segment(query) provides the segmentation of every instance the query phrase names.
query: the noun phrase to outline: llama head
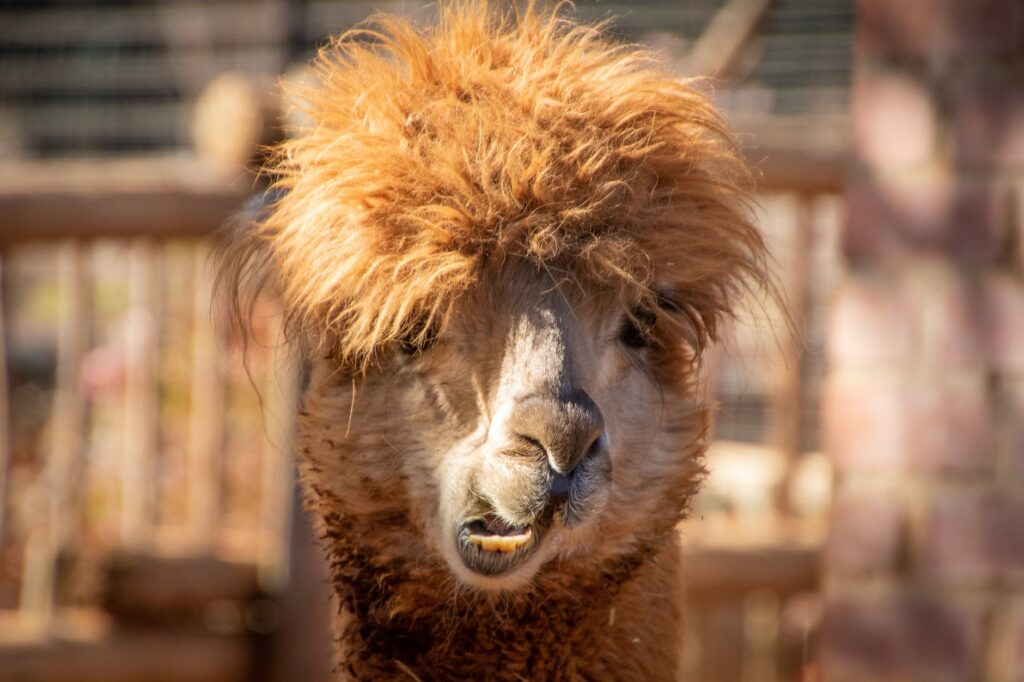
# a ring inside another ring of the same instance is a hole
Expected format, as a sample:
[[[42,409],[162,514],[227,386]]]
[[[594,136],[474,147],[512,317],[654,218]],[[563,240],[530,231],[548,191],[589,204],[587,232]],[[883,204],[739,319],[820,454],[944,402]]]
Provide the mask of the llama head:
[[[315,82],[293,95],[310,120],[282,145],[270,169],[281,193],[258,222],[254,239],[228,247],[224,281],[239,286],[248,278],[265,276],[280,292],[292,335],[305,348],[313,371],[300,422],[299,442],[306,482],[319,512],[345,527],[373,518],[377,531],[359,536],[379,554],[444,565],[461,583],[485,590],[516,590],[567,564],[598,566],[654,543],[676,524],[698,481],[706,414],[694,386],[701,353],[745,284],[764,281],[764,249],[741,190],[745,170],[714,107],[689,84],[657,69],[645,53],[604,38],[600,27],[581,26],[530,5],[506,16],[477,1],[442,4],[436,24],[425,28],[386,16],[325,46],[314,64]],[[330,529],[326,541],[353,542]]]

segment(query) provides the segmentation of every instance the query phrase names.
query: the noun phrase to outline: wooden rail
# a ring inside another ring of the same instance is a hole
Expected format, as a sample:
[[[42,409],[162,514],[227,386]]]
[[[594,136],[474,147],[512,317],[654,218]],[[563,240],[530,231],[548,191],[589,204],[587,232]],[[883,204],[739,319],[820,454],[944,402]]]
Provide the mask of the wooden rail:
[[[136,682],[143,679],[152,682],[240,682],[257,679],[253,668],[254,650],[250,639],[238,636],[211,634],[201,632],[165,633],[150,631],[114,631],[105,635],[88,639],[53,639],[4,647],[2,663],[6,680],[31,680],[35,682]]]
[[[802,151],[770,148],[756,148],[747,150],[747,159],[755,174],[756,185],[759,192],[769,192],[792,193],[799,195],[843,194],[845,186],[849,161],[845,155],[837,154],[826,154],[820,155]]]
[[[253,190],[253,177],[241,170],[234,174],[226,173],[199,159],[168,157],[120,160],[0,162],[0,248],[26,241],[147,236],[157,238],[206,236],[213,231],[236,210]]]
[[[253,190],[254,178],[240,170],[232,175],[198,159],[173,157],[147,159],[0,163],[0,248],[25,241],[82,238],[148,236],[158,238],[209,235],[230,216]],[[823,157],[793,152],[759,149],[748,152],[759,191],[783,191],[801,194],[841,193],[845,179],[846,163],[844,157]]]
[[[722,7],[717,10],[701,34],[694,42],[686,61],[687,72],[720,77],[724,77],[727,70],[736,59],[740,51],[750,38],[769,6],[771,0],[727,0]]]
[[[3,314],[3,306],[0,305],[0,547],[4,544],[7,538],[8,507],[9,468],[11,456],[11,435],[10,430],[11,422],[10,418],[11,410],[9,390],[9,378],[7,364],[6,320]],[[4,270],[6,263],[0,258],[0,283],[2,283]],[[3,287],[0,285],[0,304],[3,300]]]

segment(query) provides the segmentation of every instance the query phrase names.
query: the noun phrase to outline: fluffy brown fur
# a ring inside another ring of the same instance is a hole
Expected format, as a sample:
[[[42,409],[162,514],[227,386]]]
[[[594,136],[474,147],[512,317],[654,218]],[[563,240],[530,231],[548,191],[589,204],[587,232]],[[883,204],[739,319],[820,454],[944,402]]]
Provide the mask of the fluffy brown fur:
[[[512,17],[491,10],[486,1],[442,3],[437,26],[417,28],[401,18],[379,15],[369,27],[345,33],[322,50],[313,65],[314,85],[296,86],[291,96],[312,120],[282,145],[268,170],[284,194],[261,223],[252,253],[239,252],[243,261],[265,245],[273,256],[274,276],[294,328],[315,341],[328,343],[341,359],[364,368],[379,348],[411,332],[443,325],[457,296],[477,282],[483,266],[517,254],[615,291],[630,306],[653,302],[653,283],[682,302],[703,343],[743,282],[763,279],[762,244],[746,205],[746,172],[727,127],[707,99],[684,80],[656,68],[649,53],[609,41],[598,26],[582,26],[530,4]],[[239,262],[236,275],[254,274]]]
[[[312,372],[299,422],[300,467],[330,563],[341,608],[338,627],[341,675],[357,679],[674,679],[681,635],[680,561],[674,529],[700,479],[707,411],[694,390],[695,363],[744,285],[765,282],[764,246],[746,204],[744,169],[732,139],[712,106],[693,86],[657,69],[648,54],[531,4],[502,13],[479,1],[442,3],[436,25],[420,27],[389,16],[331,42],[314,61],[315,83],[293,94],[311,120],[282,145],[269,169],[279,193],[253,231],[223,248],[222,287],[232,298],[253,282],[272,284],[282,299],[293,337],[306,351]],[[496,578],[475,573],[460,561],[451,529],[483,508],[513,524],[540,524],[552,474],[537,443],[518,436],[505,417],[540,395],[557,412],[586,399],[603,412],[605,453],[582,461],[573,479],[574,510],[557,518],[531,558]]]

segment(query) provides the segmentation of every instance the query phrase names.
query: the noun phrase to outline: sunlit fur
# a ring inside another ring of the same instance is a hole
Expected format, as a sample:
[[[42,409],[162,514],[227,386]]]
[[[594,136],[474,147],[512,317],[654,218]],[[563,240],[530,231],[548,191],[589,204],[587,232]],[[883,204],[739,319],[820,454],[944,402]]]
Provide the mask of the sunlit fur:
[[[313,84],[292,94],[310,120],[282,144],[268,170],[280,193],[254,228],[222,247],[221,291],[234,300],[265,283],[281,296],[291,336],[306,355],[312,372],[299,419],[300,470],[327,554],[341,607],[337,625],[340,675],[360,679],[676,679],[681,636],[680,560],[674,528],[699,482],[707,418],[694,381],[701,354],[746,285],[764,283],[764,247],[744,199],[745,172],[732,140],[712,106],[692,85],[658,69],[647,54],[534,5],[497,9],[482,2],[442,3],[436,24],[420,27],[386,16],[325,46],[313,64]],[[568,389],[585,391],[604,415],[611,453],[599,462],[581,464],[578,524],[555,524],[530,560],[505,575],[484,577],[463,566],[452,539],[452,526],[483,498],[509,521],[528,523],[540,506],[548,470],[543,457],[517,451],[505,419],[523,394],[561,395]],[[655,319],[643,348],[623,341],[622,330],[639,319]]]

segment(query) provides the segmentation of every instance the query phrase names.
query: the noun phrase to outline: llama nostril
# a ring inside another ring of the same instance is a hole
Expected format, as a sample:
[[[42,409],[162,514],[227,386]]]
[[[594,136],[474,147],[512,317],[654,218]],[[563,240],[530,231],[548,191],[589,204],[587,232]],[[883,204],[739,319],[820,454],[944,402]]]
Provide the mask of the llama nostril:
[[[568,499],[572,485],[572,476],[562,474],[552,470],[548,490],[548,495],[549,499],[552,503],[559,504],[563,503]]]
[[[604,453],[607,449],[607,438],[605,433],[601,433],[590,445],[585,454],[583,459],[589,459]]]

